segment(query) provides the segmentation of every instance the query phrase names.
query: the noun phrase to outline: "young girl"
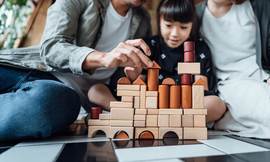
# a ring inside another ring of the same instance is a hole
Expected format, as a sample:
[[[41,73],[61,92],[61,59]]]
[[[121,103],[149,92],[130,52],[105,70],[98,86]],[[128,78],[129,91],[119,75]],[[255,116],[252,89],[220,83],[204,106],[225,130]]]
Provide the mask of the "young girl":
[[[157,12],[158,35],[153,37],[144,39],[150,48],[152,54],[150,58],[158,63],[161,67],[159,78],[159,84],[164,79],[168,77],[173,78],[179,84],[179,76],[177,72],[177,62],[184,62],[184,52],[183,43],[188,40],[195,41],[196,61],[201,63],[201,69],[202,75],[196,77],[200,77],[205,81],[209,80],[208,86],[205,87],[205,93],[204,102],[205,106],[208,110],[207,121],[212,122],[219,119],[223,115],[226,110],[225,104],[214,94],[214,76],[211,67],[212,66],[211,61],[210,52],[205,43],[201,40],[196,40],[197,18],[193,0],[162,0],[159,5]],[[114,96],[110,92],[110,90],[105,86],[100,84],[94,86],[90,89],[88,94],[91,101],[102,106],[108,107],[110,101],[116,100]],[[124,70],[126,75],[132,80],[136,79],[142,71],[141,69],[134,70],[133,68],[125,68]],[[123,76],[123,70],[119,69],[111,79],[111,88],[114,95],[118,78]]]

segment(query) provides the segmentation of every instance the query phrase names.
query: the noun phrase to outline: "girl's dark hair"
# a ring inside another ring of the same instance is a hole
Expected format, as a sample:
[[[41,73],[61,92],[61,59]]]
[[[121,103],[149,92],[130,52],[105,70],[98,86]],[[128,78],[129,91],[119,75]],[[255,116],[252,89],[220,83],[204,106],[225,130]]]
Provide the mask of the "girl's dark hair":
[[[161,0],[157,9],[157,27],[159,36],[161,34],[160,27],[160,19],[161,15],[166,21],[177,21],[183,23],[187,23],[191,22],[193,23],[191,32],[190,36],[190,40],[195,40],[196,38],[198,27],[198,21],[196,13],[195,5],[193,0]]]

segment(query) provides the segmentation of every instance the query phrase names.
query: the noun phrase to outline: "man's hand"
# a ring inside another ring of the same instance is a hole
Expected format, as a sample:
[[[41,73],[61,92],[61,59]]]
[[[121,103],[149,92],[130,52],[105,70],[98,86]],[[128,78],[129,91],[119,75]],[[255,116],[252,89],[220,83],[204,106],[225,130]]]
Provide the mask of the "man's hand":
[[[129,78],[129,80],[133,81],[132,82],[137,79],[139,75],[140,75],[143,69],[142,67],[135,68],[131,67],[125,67],[124,70],[125,75]]]

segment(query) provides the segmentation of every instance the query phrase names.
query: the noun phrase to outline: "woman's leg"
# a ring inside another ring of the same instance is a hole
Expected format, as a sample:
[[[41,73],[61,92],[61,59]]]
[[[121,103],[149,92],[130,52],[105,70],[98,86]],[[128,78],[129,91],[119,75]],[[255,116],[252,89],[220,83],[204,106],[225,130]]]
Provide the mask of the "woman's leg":
[[[217,96],[211,95],[213,96],[205,96],[204,99],[204,105],[206,109],[207,107],[207,123],[210,123],[215,121],[219,119],[223,116],[226,111],[226,106],[224,102]]]

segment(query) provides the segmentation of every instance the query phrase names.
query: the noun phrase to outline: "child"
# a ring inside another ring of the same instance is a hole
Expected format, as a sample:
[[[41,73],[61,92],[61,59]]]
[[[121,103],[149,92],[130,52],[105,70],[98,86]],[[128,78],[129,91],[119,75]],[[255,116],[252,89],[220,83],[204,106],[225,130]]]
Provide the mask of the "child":
[[[209,80],[208,85],[210,86],[205,86],[205,92],[204,103],[206,108],[208,109],[207,122],[212,122],[220,119],[226,110],[226,106],[219,97],[216,96],[213,90],[213,85],[215,84],[215,80],[212,69],[210,52],[209,49],[202,40],[196,40],[197,26],[197,19],[195,11],[194,2],[191,0],[162,0],[159,5],[157,12],[158,35],[150,38],[146,38],[145,41],[147,43],[151,50],[152,55],[150,56],[151,60],[155,60],[161,67],[159,78],[159,84],[164,79],[168,77],[173,78],[179,84],[179,76],[177,72],[177,62],[184,62],[184,52],[183,43],[188,40],[195,41],[196,61],[201,63],[201,67],[202,75],[195,77],[200,77],[205,81]],[[99,84],[94,86],[90,89],[88,94],[91,101],[103,106],[108,107],[110,101],[116,100],[109,89],[103,85]],[[125,68],[124,70],[126,75],[132,80],[136,79],[142,71],[141,69]],[[117,79],[124,75],[123,70],[119,69],[112,78],[111,83],[111,91],[115,94]]]

